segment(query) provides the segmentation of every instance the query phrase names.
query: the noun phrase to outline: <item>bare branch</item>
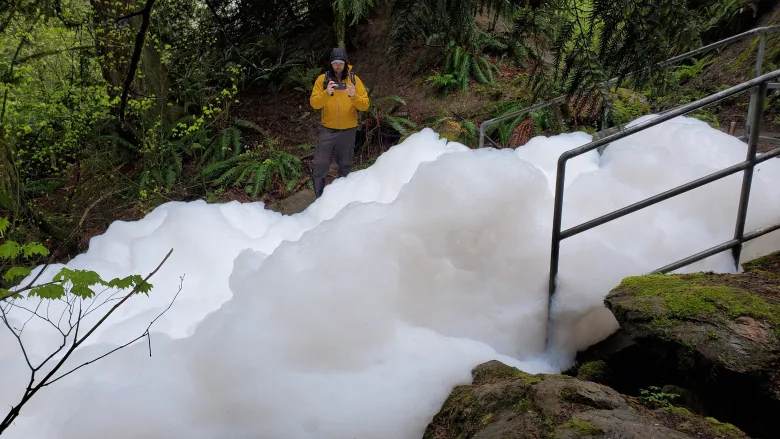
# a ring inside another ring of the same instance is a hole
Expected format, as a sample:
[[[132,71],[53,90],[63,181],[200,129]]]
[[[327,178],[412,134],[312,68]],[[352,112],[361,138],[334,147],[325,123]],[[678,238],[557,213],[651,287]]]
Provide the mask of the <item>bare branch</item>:
[[[2,314],[2,319],[6,326],[12,333],[17,340],[28,366],[32,369],[33,367],[30,361],[27,353],[21,338],[17,333],[11,326],[8,319],[7,315],[3,309]]]
[[[117,301],[122,299],[122,297],[114,297],[115,295],[119,293],[117,292],[107,299],[102,303],[95,308],[85,312],[84,317],[86,317],[91,314],[93,313],[105,305],[106,305],[112,302]]]
[[[20,336],[21,336],[28,323],[34,318],[32,317],[38,316],[37,311],[41,304],[42,304],[42,300],[41,300],[36,307],[35,311],[32,311],[28,310],[31,314],[30,316],[25,322],[22,326],[21,330],[20,331]]]
[[[22,407],[42,388],[52,383],[51,379],[55,375],[76,349],[88,339],[110,316],[120,306],[132,296],[141,291],[151,277],[156,274],[172,253],[174,249],[171,249],[156,268],[150,273],[116,304],[81,338],[75,337],[71,346],[57,363],[38,384],[34,385],[35,372],[55,356],[62,348],[58,349],[36,368],[31,365],[24,347],[19,337],[10,325],[3,311],[3,319],[6,325],[15,334],[31,370],[31,380],[20,402],[11,409],[0,424],[0,434],[8,428],[18,416]],[[94,360],[80,366],[53,380],[58,380],[85,365],[98,360]],[[76,324],[77,333],[82,319],[80,307],[79,318]],[[67,335],[64,339],[64,345],[67,340]],[[151,325],[146,329],[147,334]],[[179,295],[178,291],[174,299]],[[152,322],[157,321],[158,316]],[[99,358],[104,358],[106,354]],[[70,329],[67,334],[70,334]],[[170,306],[163,313],[168,310]]]
[[[71,51],[75,51],[86,50],[94,49],[94,46],[88,45],[83,46],[78,46],[70,48],[55,50],[41,52],[23,57],[22,57],[17,60],[17,64],[24,64],[25,62],[49,56],[67,52]]]
[[[43,321],[48,323],[58,331],[62,333],[61,328],[48,318],[38,314],[37,310],[43,302],[42,298],[41,301],[35,311],[31,310],[24,306],[19,305],[15,303],[9,302],[10,307],[13,307],[21,309],[30,313],[31,315],[30,317],[23,327],[34,317],[37,317]]]
[[[79,302],[79,316],[77,320],[75,329],[74,340],[78,340],[78,333],[80,328],[80,324],[82,319],[82,311],[81,302]]]
[[[84,212],[78,224],[78,228],[81,228],[89,213],[91,209],[95,207],[100,201],[121,191],[121,189],[117,189],[110,192],[106,193],[101,196],[89,206],[87,208]]]
[[[146,335],[149,336],[149,330],[154,323],[164,314],[169,310],[181,291],[183,286],[184,276],[180,276],[180,283],[179,288],[177,292],[172,300],[169,304],[167,308],[160,313],[156,318],[151,321],[146,331]],[[150,349],[149,347],[151,358],[151,346]],[[150,340],[149,343],[150,345]]]
[[[163,315],[169,310],[182,290],[184,276],[182,276],[178,291],[176,293],[166,309],[161,312],[158,316],[153,319],[142,334],[130,341],[113,349],[106,353],[92,360],[86,362],[80,365],[58,377],[43,385],[42,387],[50,385],[81,368],[86,366],[108,356],[109,355],[130,345],[144,337],[150,338],[149,331],[152,325]],[[150,357],[151,355],[151,347],[150,350]]]
[[[150,274],[127,295],[119,302],[112,307],[90,330],[82,339],[76,341],[73,348],[74,349],[89,337],[108,317],[132,295],[138,292],[147,281],[151,277],[156,273],[167,260],[174,249],[171,249],[166,255],[162,262]]]

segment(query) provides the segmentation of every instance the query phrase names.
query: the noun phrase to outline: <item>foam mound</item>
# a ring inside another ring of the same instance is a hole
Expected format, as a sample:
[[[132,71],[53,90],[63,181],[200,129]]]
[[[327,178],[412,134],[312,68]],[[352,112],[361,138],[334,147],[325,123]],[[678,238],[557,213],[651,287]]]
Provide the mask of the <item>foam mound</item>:
[[[50,386],[30,401],[7,435],[12,438],[61,438],[152,437],[302,439],[339,438],[418,439],[454,385],[470,383],[471,368],[493,358],[532,373],[553,373],[567,367],[576,351],[605,338],[618,327],[601,300],[625,276],[643,273],[732,238],[742,175],[738,174],[563,241],[552,348],[545,352],[550,238],[556,161],[561,152],[592,141],[585,133],[535,138],[519,149],[470,149],[424,129],[382,155],[373,166],[332,183],[317,202],[300,214],[285,216],[265,209],[262,203],[167,203],[137,222],[115,222],[67,267],[93,269],[106,278],[152,271],[171,247],[175,251],[153,279],[153,292],[130,299],[69,362],[76,365],[137,337],[170,302],[184,277],[181,293],[169,311],[152,327],[150,340],[142,340]],[[564,229],[743,160],[747,145],[692,118],[678,118],[610,145],[601,156],[596,150],[572,160],[567,168]],[[747,223],[748,231],[780,220],[780,160],[760,164],[754,180]],[[0,331],[0,401],[5,407],[18,401],[29,376],[26,364],[8,331]],[[32,357],[42,359],[61,341],[51,325],[32,318],[22,335]],[[744,246],[743,260],[780,248],[780,233],[772,233]],[[680,271],[735,271],[727,251]],[[9,316],[18,325],[28,320],[30,314],[16,307]],[[59,265],[45,272],[39,282],[50,280]],[[33,310],[37,301],[16,301]],[[50,304],[52,315],[65,305]],[[96,312],[84,324],[96,321]]]

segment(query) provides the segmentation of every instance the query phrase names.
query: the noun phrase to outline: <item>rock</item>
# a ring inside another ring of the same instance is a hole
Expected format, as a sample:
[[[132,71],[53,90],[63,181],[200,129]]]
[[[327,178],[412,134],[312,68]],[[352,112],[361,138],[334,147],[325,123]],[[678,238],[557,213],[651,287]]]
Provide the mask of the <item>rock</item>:
[[[748,438],[734,426],[697,416],[682,408],[670,407],[651,409],[640,403],[638,399],[624,396],[609,387],[563,375],[531,375],[497,361],[491,361],[476,367],[472,372],[473,381],[471,385],[457,386],[424,432],[423,439],[537,439],[541,438],[564,439],[588,438],[659,439],[721,438]]]
[[[577,378],[586,381],[591,381],[599,383],[603,383],[608,382],[610,373],[609,368],[605,361],[601,360],[596,361],[590,361],[583,364],[577,369]]]
[[[313,190],[306,188],[284,199],[278,200],[266,206],[270,209],[281,213],[285,215],[290,215],[304,211],[307,207],[315,201],[315,195]]]
[[[650,386],[666,386],[681,397],[674,402],[683,404],[695,412],[735,424],[752,437],[780,437],[780,425],[775,418],[780,412],[780,251],[743,265],[746,273],[731,275],[704,273],[677,275],[652,275],[627,278],[606,297],[605,303],[619,322],[621,329],[611,337],[578,356],[578,362],[603,360],[611,374],[604,382],[621,392],[634,395]]]

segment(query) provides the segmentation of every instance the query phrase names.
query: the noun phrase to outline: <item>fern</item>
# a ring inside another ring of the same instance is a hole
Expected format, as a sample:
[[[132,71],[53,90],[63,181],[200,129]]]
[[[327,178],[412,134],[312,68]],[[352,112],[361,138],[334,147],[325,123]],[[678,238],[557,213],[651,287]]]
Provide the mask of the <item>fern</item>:
[[[251,151],[213,163],[204,169],[203,173],[206,178],[211,180],[212,184],[223,187],[239,187],[256,199],[261,193],[270,192],[273,188],[273,182],[278,178],[283,188],[283,192],[288,192],[294,187],[301,175],[301,160],[297,156],[278,150],[270,150],[267,154]]]

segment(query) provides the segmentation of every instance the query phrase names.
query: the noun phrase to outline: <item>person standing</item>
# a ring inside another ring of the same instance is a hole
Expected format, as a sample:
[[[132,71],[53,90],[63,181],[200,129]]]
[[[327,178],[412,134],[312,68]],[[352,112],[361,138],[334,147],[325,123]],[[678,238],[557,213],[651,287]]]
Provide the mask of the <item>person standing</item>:
[[[366,88],[360,79],[353,71],[353,66],[348,63],[345,48],[333,48],[330,55],[330,68],[316,78],[310,97],[310,104],[312,108],[321,112],[321,124],[319,128],[318,143],[313,159],[313,173],[312,177],[316,199],[320,197],[324,189],[326,176],[330,167],[331,158],[335,149],[339,177],[345,177],[350,173],[354,158],[355,139],[358,124],[357,111],[367,111],[370,103]]]

